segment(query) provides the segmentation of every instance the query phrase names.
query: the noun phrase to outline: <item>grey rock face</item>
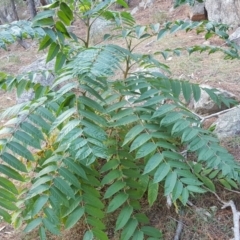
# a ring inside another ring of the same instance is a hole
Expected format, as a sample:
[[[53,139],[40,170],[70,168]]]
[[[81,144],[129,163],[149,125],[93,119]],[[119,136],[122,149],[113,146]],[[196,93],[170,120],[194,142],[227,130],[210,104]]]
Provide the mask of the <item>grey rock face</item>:
[[[217,126],[216,127],[214,131],[214,132],[218,137],[220,139],[224,139],[224,138],[240,136],[240,107],[237,108],[235,108],[226,113],[220,115],[216,122],[213,124]]]
[[[212,101],[208,94],[204,91],[201,91],[201,97],[198,102],[194,101],[193,101],[192,105],[195,112],[201,114],[210,114],[218,112],[227,108],[226,106],[222,104],[222,106],[220,107]],[[218,88],[216,89],[220,92],[217,94],[220,94],[227,98],[236,99],[235,95],[225,90]],[[201,88],[206,88],[211,89],[213,88],[207,85],[200,85]]]
[[[39,83],[43,86],[51,86],[54,80],[54,75],[50,73],[45,75],[40,72],[40,71],[47,70],[53,70],[54,68],[54,61],[48,62],[46,65],[46,56],[45,56],[38,59],[31,64],[19,70],[19,73],[22,74],[30,72],[36,72],[36,74],[33,79],[33,80],[35,83]],[[17,99],[17,103],[20,103],[28,101],[34,98],[34,91],[32,90],[30,90],[25,92],[18,98]]]
[[[215,21],[221,23],[227,24],[231,26],[236,27],[239,23],[240,25],[240,1],[238,0],[206,0],[205,5],[208,15],[208,19],[211,21]]]
[[[239,27],[229,36],[229,40],[230,40],[234,42],[238,45],[240,46],[240,27]]]
[[[200,3],[196,2],[192,8],[191,6],[190,13],[190,19],[193,21],[199,21],[207,19],[207,14],[205,8],[205,3]]]

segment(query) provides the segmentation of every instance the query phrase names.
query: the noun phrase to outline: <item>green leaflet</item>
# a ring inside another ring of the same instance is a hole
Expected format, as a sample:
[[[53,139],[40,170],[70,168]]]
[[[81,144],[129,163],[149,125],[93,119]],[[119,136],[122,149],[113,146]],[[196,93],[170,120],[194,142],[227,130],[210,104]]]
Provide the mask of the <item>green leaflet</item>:
[[[87,223],[96,228],[100,230],[105,230],[106,228],[106,227],[102,221],[93,216],[88,216],[87,219]]]
[[[162,162],[163,158],[163,154],[156,153],[156,154],[149,159],[145,167],[143,175],[144,174],[151,172],[153,170]]]
[[[170,172],[167,176],[165,180],[164,189],[164,195],[166,196],[170,194],[170,192],[171,194],[176,184],[178,175],[177,175],[176,171],[172,171],[174,172]]]
[[[18,173],[18,172],[7,166],[2,164],[0,164],[0,172],[13,179],[20,181],[22,181],[22,182],[26,180]]]
[[[150,143],[146,143],[141,146],[138,150],[136,154],[136,158],[142,158],[148,155],[156,150],[157,147],[158,146],[153,143],[151,141]]]
[[[133,235],[133,234],[135,231],[138,225],[138,221],[135,219],[130,219],[126,226],[124,228],[121,234],[121,240],[126,240],[130,239]]]
[[[124,204],[128,198],[128,194],[122,193],[120,193],[116,195],[115,196],[110,202],[107,209],[107,213],[113,212],[114,211],[119,208],[122,204]]]
[[[144,233],[141,231],[139,230],[135,232],[132,239],[135,240],[143,240],[144,238]]]
[[[170,165],[164,162],[162,163],[161,163],[159,167],[157,169],[154,175],[154,179],[153,182],[156,183],[157,183],[163,180],[166,176],[170,170]]]
[[[145,226],[141,228],[141,231],[143,231],[145,235],[153,237],[158,239],[162,239],[162,233],[160,231],[153,227],[147,226]]]
[[[24,232],[26,233],[30,232],[42,223],[42,218],[37,218],[33,220],[25,227]]]
[[[43,224],[47,230],[51,232],[52,234],[59,235],[61,234],[60,230],[58,229],[56,225],[55,225],[50,221],[46,218],[43,219]]]
[[[93,232],[91,231],[86,231],[83,237],[83,240],[93,240]]]
[[[127,144],[127,143],[131,141],[144,130],[144,127],[141,125],[137,125],[135,126],[129,131],[128,132],[125,137],[124,139],[123,146]]]
[[[73,227],[79,220],[83,215],[84,213],[84,209],[83,207],[79,207],[75,209],[68,217],[65,224],[65,228],[68,229]]]
[[[38,141],[28,134],[22,131],[17,131],[16,133],[15,131],[14,137],[21,142],[25,144],[27,144],[35,148],[40,149],[41,149],[41,147],[39,141]]]
[[[48,201],[48,197],[47,195],[43,195],[39,197],[36,201],[33,206],[33,209],[31,215],[32,213],[32,217],[33,217],[40,212],[40,211],[46,203]]]
[[[52,124],[51,128],[51,132],[52,131],[56,128],[67,119],[73,115],[76,111],[76,109],[74,108],[70,108],[72,109],[69,109],[65,111],[59,116],[56,119]]]
[[[151,138],[151,135],[147,133],[143,133],[137,137],[132,143],[130,148],[130,152],[131,152],[140,147],[141,146]]]
[[[151,208],[152,204],[153,205],[157,198],[158,194],[158,190],[159,184],[157,183],[150,182],[148,188],[148,202]]]
[[[30,151],[23,146],[17,142],[12,141],[7,144],[7,147],[15,153],[22,157],[28,159],[26,160],[34,161],[34,158]]]
[[[191,98],[192,91],[191,86],[188,82],[184,81],[180,84],[182,84],[182,89],[184,97],[187,103],[188,102],[189,102]]]
[[[40,240],[47,240],[46,235],[45,229],[41,226],[39,229],[39,232]]]
[[[120,170],[116,169],[111,171],[106,175],[105,175],[101,182],[102,185],[108,184],[112,182],[114,180],[121,177],[122,175]]]
[[[172,192],[172,201],[174,202],[179,198],[182,193],[183,189],[183,184],[179,181],[177,181],[175,186]]]
[[[121,211],[117,218],[116,226],[115,230],[119,230],[123,228],[127,223],[129,220],[133,212],[133,207],[131,206],[125,206]]]
[[[46,62],[49,62],[55,58],[58,53],[60,49],[59,45],[54,42],[52,42],[49,48],[48,54],[46,60]]]
[[[163,105],[158,109],[155,111],[152,117],[152,118],[161,117],[165,115],[167,113],[171,111],[177,107],[174,105],[168,104],[164,104],[166,105]]]
[[[70,183],[74,186],[78,188],[79,190],[81,187],[81,185],[78,178],[70,171],[67,169],[62,167],[58,170],[60,175]]]
[[[72,197],[70,198],[75,198],[75,196],[74,192],[67,182],[63,179],[59,177],[56,177],[53,182],[54,182],[54,184],[61,192],[67,196]]]
[[[12,155],[6,152],[5,152],[0,156],[1,158],[1,159],[17,170],[19,171],[26,172],[24,173],[28,172],[24,164]]]

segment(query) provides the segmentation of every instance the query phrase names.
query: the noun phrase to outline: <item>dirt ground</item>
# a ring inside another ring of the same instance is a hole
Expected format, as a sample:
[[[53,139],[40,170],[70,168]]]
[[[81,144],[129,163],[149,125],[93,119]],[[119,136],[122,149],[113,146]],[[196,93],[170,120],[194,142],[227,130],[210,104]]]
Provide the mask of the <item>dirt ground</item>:
[[[167,60],[161,59],[162,62],[170,66],[172,76],[177,79],[184,79],[198,83],[204,83],[214,87],[220,87],[233,93],[240,99],[239,79],[240,75],[239,61],[235,60],[223,60],[222,54],[218,53],[210,55],[205,53],[201,54],[197,53],[190,56],[185,52],[180,56],[170,56]],[[232,230],[232,213],[230,209],[221,210],[221,203],[218,202],[215,196],[209,193],[203,196],[197,196],[193,201],[193,206],[186,209],[181,219],[184,225],[181,240],[228,240],[233,237]],[[44,52],[37,52],[37,42],[29,41],[30,49],[24,49],[16,43],[8,47],[8,51],[0,50],[0,71],[4,71],[13,74],[17,74],[22,67],[31,63],[44,54]],[[186,5],[173,11],[170,0],[155,0],[154,7],[138,11],[135,16],[138,24],[163,23],[168,20],[188,19],[189,9]],[[168,240],[173,239],[179,217],[176,213],[173,208],[169,209],[166,206],[166,202],[165,198],[160,198],[154,209],[150,210],[147,204],[143,205],[143,211],[146,212],[150,219],[150,223],[163,231],[164,239]],[[160,41],[155,41],[155,39],[151,39],[139,46],[137,50],[141,52],[154,52],[166,49],[207,43],[202,35],[196,35],[195,32],[180,32],[176,34],[166,36]],[[16,231],[10,226],[0,221],[0,240],[32,240],[38,239],[37,233],[32,233],[28,235],[21,234],[21,230]],[[61,237],[48,236],[52,240],[80,240],[84,231],[83,223],[79,222],[71,231],[65,231]],[[16,103],[15,92],[7,93],[0,91],[0,111]],[[236,159],[240,161],[240,139],[224,142],[224,144]],[[230,192],[219,188],[219,193],[222,199],[226,201],[232,199],[237,205],[238,209],[240,209],[239,193]],[[224,43],[217,38],[213,38],[206,44],[211,44],[220,46]],[[139,0],[131,0],[130,11],[138,4]],[[108,231],[113,231],[113,226],[109,219],[109,227]],[[82,33],[81,27],[77,26],[78,34]],[[113,237],[112,240],[116,240],[120,238]]]

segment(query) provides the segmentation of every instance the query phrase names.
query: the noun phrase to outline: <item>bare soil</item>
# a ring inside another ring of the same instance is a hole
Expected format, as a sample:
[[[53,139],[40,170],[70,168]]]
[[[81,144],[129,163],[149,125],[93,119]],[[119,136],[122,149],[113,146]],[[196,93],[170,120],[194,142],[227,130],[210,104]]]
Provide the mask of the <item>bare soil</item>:
[[[158,202],[153,209],[149,209],[147,203],[143,203],[143,211],[146,212],[150,219],[150,224],[162,230],[164,235],[164,239],[168,240],[173,239],[178,221],[183,221],[184,226],[181,240],[230,240],[233,236],[232,229],[232,213],[230,209],[221,209],[221,205],[213,194],[208,193],[207,195],[198,195],[192,200],[194,205],[185,209],[181,219],[172,206],[169,210],[166,206],[166,198],[159,198]],[[189,55],[184,53],[180,56],[171,56],[166,60],[159,57],[159,59],[170,67],[172,76],[177,79],[185,79],[197,83],[205,83],[214,87],[220,87],[233,93],[240,99],[239,79],[240,75],[239,61],[235,60],[223,60],[222,54],[218,53],[210,55],[206,53]],[[4,71],[13,74],[17,74],[21,68],[31,63],[44,54],[43,52],[39,53],[37,49],[37,42],[29,41],[31,47],[25,50],[17,44],[13,44],[8,47],[8,51],[0,50],[0,71]],[[186,5],[175,10],[172,9],[171,1],[167,0],[155,0],[154,6],[137,12],[135,16],[138,24],[161,23],[169,20],[188,19],[189,9]],[[169,35],[158,41],[152,39],[140,45],[137,50],[140,52],[154,52],[170,48],[174,48],[207,43],[202,35],[196,35],[195,32],[179,32],[173,35]],[[0,240],[31,240],[39,239],[36,232],[26,235],[22,233],[22,229],[15,230],[4,222],[0,222]],[[85,229],[83,222],[79,222],[74,228],[69,231],[64,231],[62,237],[57,237],[49,235],[47,239],[56,240],[81,240]],[[228,139],[223,143],[239,162],[240,160],[240,138],[238,139]],[[0,111],[16,103],[14,92],[8,93],[0,91]],[[219,187],[218,195],[225,201],[232,199],[237,205],[240,210],[240,193],[234,193]],[[207,44],[211,44],[221,46],[225,43],[214,37]],[[107,219],[109,236],[113,231],[114,227],[112,219]],[[131,0],[130,11],[139,3],[139,0]],[[77,33],[82,35],[84,32],[80,25],[76,25]],[[112,240],[118,240],[118,236],[112,236]],[[206,125],[210,126],[212,119]],[[207,218],[205,212],[209,213]]]

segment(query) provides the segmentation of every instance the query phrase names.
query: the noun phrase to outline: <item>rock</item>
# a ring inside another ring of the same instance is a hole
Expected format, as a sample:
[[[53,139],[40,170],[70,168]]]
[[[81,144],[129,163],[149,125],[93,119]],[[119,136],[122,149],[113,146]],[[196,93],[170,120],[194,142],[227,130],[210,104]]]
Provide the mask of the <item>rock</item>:
[[[214,132],[220,140],[229,137],[233,137],[240,136],[240,109],[239,107],[231,110],[226,113],[219,115],[219,117],[217,120],[214,124],[216,126]]]
[[[139,3],[139,7],[145,9],[148,7],[151,7],[153,4],[155,0],[143,0]]]
[[[99,38],[103,36],[104,36],[104,34],[108,32],[108,31],[111,27],[111,21],[109,21],[103,18],[100,17],[96,19],[92,25],[90,32],[90,36],[93,38],[99,37],[97,38]]]
[[[54,80],[54,75],[50,73],[46,75],[42,74],[41,71],[46,70],[53,70],[55,62],[53,61],[51,61],[46,64],[46,56],[43,56],[35,61],[29,65],[20,69],[18,73],[22,74],[30,72],[38,72],[34,77],[33,81],[36,83],[40,83],[43,86],[51,86]],[[17,103],[20,103],[28,101],[34,98],[34,91],[32,90],[30,90],[25,92],[18,98],[17,99]]]
[[[238,45],[240,46],[240,27],[239,27],[229,36],[229,40],[230,40],[234,42]]]
[[[206,11],[207,9],[208,19],[211,21],[215,21],[215,22],[227,24],[231,26],[236,27],[240,22],[240,1],[238,0],[206,0],[205,5]]]
[[[215,103],[213,102],[209,96],[205,91],[201,91],[201,96],[198,102],[197,103],[194,99],[190,104],[196,113],[203,114],[210,114],[218,112],[228,108],[224,104],[220,107]],[[236,99],[236,96],[233,94],[227,91],[220,88],[217,88],[218,92],[219,90],[218,94],[220,94],[224,96],[226,98]],[[201,88],[213,89],[212,87],[202,84],[204,85],[200,85]]]
[[[206,20],[207,18],[207,13],[205,7],[205,3],[201,3],[195,2],[194,6],[190,8],[190,13],[189,15],[191,20],[194,21],[199,21]]]
[[[139,7],[138,6],[132,9],[134,10],[131,11],[131,15],[132,15],[136,14],[139,10]]]

